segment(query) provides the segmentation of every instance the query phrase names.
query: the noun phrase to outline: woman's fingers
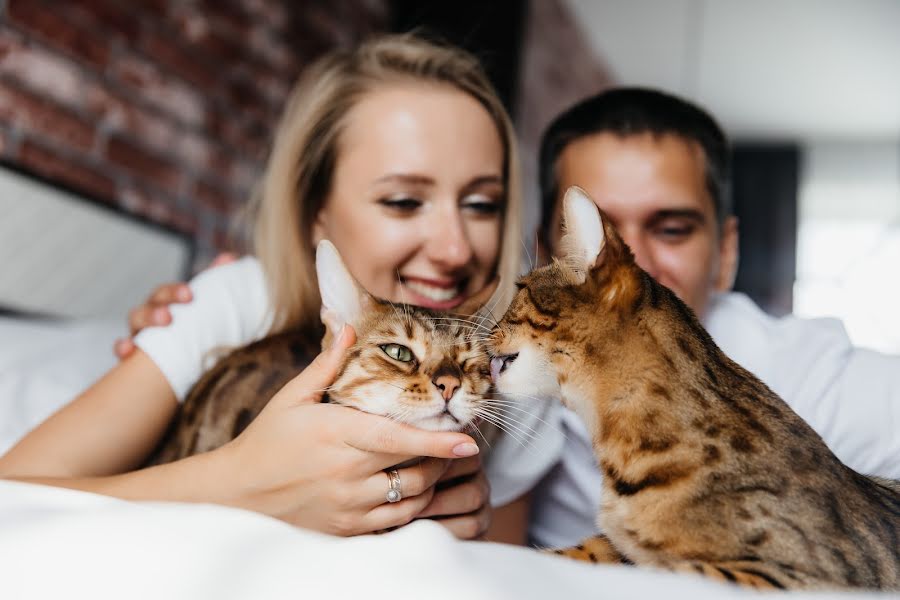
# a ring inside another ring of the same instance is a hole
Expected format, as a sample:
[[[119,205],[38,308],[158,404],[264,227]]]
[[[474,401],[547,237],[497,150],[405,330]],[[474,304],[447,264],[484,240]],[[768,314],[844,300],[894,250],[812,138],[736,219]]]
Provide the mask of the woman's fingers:
[[[132,354],[136,347],[131,338],[120,338],[115,341],[114,346],[114,353],[119,360],[123,360]]]
[[[464,515],[450,517],[446,517],[435,519],[435,521],[450,530],[458,539],[469,540],[481,538],[488,530],[491,523],[492,509],[489,503],[477,511]]]
[[[400,482],[400,491],[403,498],[421,495],[435,485],[447,468],[449,462],[445,459],[427,458],[417,464],[409,467],[397,469]],[[391,490],[389,470],[374,473],[366,483],[366,497],[369,501],[369,506],[374,507],[387,501],[386,496],[389,489]]]
[[[422,430],[405,424],[397,423],[386,418],[370,415],[357,411],[357,415],[348,415],[349,419],[357,420],[358,424],[353,430],[366,433],[344,440],[348,445],[366,453],[374,467],[383,469],[403,461],[409,457],[425,456],[441,458],[457,458],[475,456],[479,450],[473,439],[466,434],[455,432],[437,432]]]
[[[481,458],[479,454],[471,457],[458,459],[452,461],[447,469],[441,477],[439,481],[448,481],[453,479],[474,474],[481,470]]]
[[[304,370],[285,385],[271,400],[269,404],[282,405],[286,404],[297,406],[318,402],[321,398],[324,390],[333,383],[344,361],[347,350],[352,346],[356,339],[355,332],[350,325],[344,325],[333,342],[331,347],[319,354]]]
[[[490,490],[489,485],[483,471],[479,470],[477,474],[447,487],[438,487],[432,501],[419,516],[426,517],[458,515],[462,515],[479,510],[485,505],[489,503]]]
[[[431,500],[435,489],[431,486],[421,494],[404,498],[396,503],[384,503],[377,506],[367,513],[362,521],[365,532],[379,531],[408,524],[414,519]]]

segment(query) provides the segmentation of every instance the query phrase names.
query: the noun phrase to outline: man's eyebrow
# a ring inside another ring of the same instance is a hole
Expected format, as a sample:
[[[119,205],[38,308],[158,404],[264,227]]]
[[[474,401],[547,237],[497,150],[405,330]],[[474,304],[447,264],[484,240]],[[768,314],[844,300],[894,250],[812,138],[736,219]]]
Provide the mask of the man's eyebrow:
[[[690,208],[683,209],[663,209],[655,212],[649,220],[650,224],[656,224],[665,220],[675,218],[686,219],[701,224],[706,223],[706,217],[701,210]]]

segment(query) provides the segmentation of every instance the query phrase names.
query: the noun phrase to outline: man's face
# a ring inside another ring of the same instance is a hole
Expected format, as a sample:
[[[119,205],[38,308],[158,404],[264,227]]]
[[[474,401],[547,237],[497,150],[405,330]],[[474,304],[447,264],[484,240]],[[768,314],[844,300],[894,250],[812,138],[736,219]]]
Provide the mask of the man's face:
[[[700,146],[673,135],[654,136],[650,133],[620,137],[606,132],[578,139],[569,144],[560,156],[557,167],[560,195],[570,186],[577,185],[584,189],[606,213],[634,254],[638,264],[658,281],[671,289],[702,318],[714,291],[725,291],[731,288],[737,264],[737,221],[729,216],[720,232],[716,219],[715,208],[705,185],[705,160]],[[561,202],[557,202],[552,224],[551,251],[555,253],[561,234],[560,218]]]

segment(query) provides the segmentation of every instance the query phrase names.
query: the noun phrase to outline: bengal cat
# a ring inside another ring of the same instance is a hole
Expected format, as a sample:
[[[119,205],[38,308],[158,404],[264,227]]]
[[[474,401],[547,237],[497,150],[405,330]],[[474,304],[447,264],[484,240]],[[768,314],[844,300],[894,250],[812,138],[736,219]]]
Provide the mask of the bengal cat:
[[[564,200],[563,258],[520,279],[518,292],[489,343],[497,391],[559,398],[579,415],[591,433],[596,460],[604,475],[598,526],[606,534],[592,537],[575,548],[555,552],[581,560],[628,563],[691,572],[759,588],[861,587],[900,590],[900,484],[863,476],[839,462],[814,430],[760,380],[725,356],[684,303],[635,264],[632,254],[602,213],[580,189],[572,188]]]
[[[355,283],[332,244],[322,241],[317,252],[317,272],[323,304],[323,320],[327,325],[322,345],[326,347],[343,322],[353,325],[357,338],[334,384],[327,390],[326,401],[345,405],[430,430],[474,430],[476,417],[495,421],[489,397],[490,381],[489,358],[481,341],[487,328],[477,309],[486,303],[490,288],[460,306],[453,315],[376,299]],[[146,464],[161,464],[220,447],[238,436],[266,405],[271,397],[310,363],[320,345],[305,334],[290,331],[267,337],[237,350],[222,359],[191,388],[163,440]],[[493,435],[483,425],[479,435]]]

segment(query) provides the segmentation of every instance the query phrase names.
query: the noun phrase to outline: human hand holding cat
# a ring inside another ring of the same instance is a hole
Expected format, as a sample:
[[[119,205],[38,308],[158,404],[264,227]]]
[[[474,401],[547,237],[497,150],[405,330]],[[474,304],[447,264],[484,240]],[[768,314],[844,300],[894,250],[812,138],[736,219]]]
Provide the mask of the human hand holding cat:
[[[447,470],[448,459],[471,456],[479,452],[473,439],[462,433],[425,431],[347,407],[320,403],[322,391],[333,382],[355,337],[353,328],[345,326],[331,347],[316,358],[311,365],[278,392],[248,428],[234,440],[214,452],[230,479],[231,490],[224,491],[226,503],[262,512],[303,527],[339,535],[354,535],[386,529],[408,523],[427,507],[433,498],[435,484]],[[384,470],[403,461],[422,456],[429,457],[413,466],[399,469],[404,499],[395,503],[386,503],[389,480]],[[454,472],[465,474],[465,463]]]
[[[430,502],[416,518],[439,518],[438,522],[460,539],[473,539],[481,537],[487,530],[491,523],[490,486],[479,456],[454,460],[438,481],[434,495]]]

